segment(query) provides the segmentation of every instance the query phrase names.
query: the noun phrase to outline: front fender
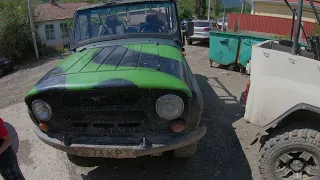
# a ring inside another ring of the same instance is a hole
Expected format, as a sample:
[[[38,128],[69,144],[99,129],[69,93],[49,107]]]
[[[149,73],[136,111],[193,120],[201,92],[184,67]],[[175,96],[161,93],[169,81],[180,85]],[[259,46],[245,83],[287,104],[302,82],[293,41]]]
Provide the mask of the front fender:
[[[276,128],[278,125],[280,123],[287,117],[291,114],[299,110],[307,110],[315,113],[320,114],[320,108],[309,104],[303,103],[299,103],[301,104],[297,104],[281,115],[280,116],[270,123],[263,127],[259,128],[259,132],[258,132],[253,140],[252,139],[251,145],[255,144],[257,142],[264,136],[268,135],[268,130],[271,129]]]

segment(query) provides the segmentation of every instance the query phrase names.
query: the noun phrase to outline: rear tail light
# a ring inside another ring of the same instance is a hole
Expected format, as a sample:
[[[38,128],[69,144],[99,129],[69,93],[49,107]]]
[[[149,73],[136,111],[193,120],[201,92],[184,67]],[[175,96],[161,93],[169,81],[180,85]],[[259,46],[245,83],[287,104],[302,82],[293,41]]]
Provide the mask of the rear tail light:
[[[249,92],[250,85],[251,81],[249,80],[248,80],[245,91],[244,92],[243,98],[244,102],[245,103],[246,103],[248,94]]]
[[[204,31],[209,31],[211,29],[209,28],[204,28]]]

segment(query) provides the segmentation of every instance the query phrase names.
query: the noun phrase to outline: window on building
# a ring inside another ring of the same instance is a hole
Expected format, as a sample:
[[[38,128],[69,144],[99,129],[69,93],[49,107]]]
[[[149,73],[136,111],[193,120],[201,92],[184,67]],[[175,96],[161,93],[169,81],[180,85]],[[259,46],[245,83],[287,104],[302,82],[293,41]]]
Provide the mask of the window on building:
[[[60,24],[61,34],[62,38],[66,38],[69,37],[69,32],[68,23],[62,23]]]
[[[46,39],[49,40],[55,39],[54,29],[54,25],[52,24],[47,24],[46,26],[45,24]]]

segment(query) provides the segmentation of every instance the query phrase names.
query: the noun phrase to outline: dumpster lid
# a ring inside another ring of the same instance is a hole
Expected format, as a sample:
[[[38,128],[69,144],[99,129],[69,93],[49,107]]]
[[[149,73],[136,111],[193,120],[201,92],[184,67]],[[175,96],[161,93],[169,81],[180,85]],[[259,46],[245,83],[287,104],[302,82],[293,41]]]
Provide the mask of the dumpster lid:
[[[241,36],[244,37],[249,37],[262,39],[271,40],[276,40],[276,38],[269,36],[258,35],[254,34],[246,33],[241,33]]]
[[[229,32],[215,31],[210,31],[211,36],[213,34],[222,34],[227,35],[240,36],[241,34],[237,32]]]

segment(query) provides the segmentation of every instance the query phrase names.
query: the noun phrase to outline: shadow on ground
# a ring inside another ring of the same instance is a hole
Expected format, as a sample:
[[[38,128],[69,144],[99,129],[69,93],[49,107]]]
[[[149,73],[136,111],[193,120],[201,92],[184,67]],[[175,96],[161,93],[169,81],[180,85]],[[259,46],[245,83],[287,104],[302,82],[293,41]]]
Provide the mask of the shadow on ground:
[[[91,171],[86,175],[81,175],[84,180],[99,179],[150,179],[154,180],[173,179],[200,179],[221,179],[225,180],[230,179],[244,179],[248,180],[252,179],[250,168],[232,124],[240,118],[243,112],[237,102],[237,98],[229,92],[217,78],[210,78],[200,75],[195,75],[202,92],[204,101],[204,110],[202,124],[207,126],[208,130],[206,136],[200,141],[197,155],[189,159],[182,159],[174,158],[170,152],[166,153],[161,157],[144,157],[137,159],[127,160],[105,159],[97,162],[99,166]],[[226,96],[220,96],[219,98],[209,82],[215,81],[215,88],[225,92]]]
[[[49,61],[53,61],[58,59],[62,59],[68,56],[69,55],[68,53],[64,53],[64,54],[57,55],[49,57],[40,57],[40,59],[38,60],[30,61],[24,64],[17,65],[16,69],[9,73],[10,74],[14,73],[21,70],[30,69],[41,66],[49,62]]]
[[[193,44],[189,46],[194,46],[205,47],[209,48],[209,42],[200,42],[196,41],[192,43]]]

